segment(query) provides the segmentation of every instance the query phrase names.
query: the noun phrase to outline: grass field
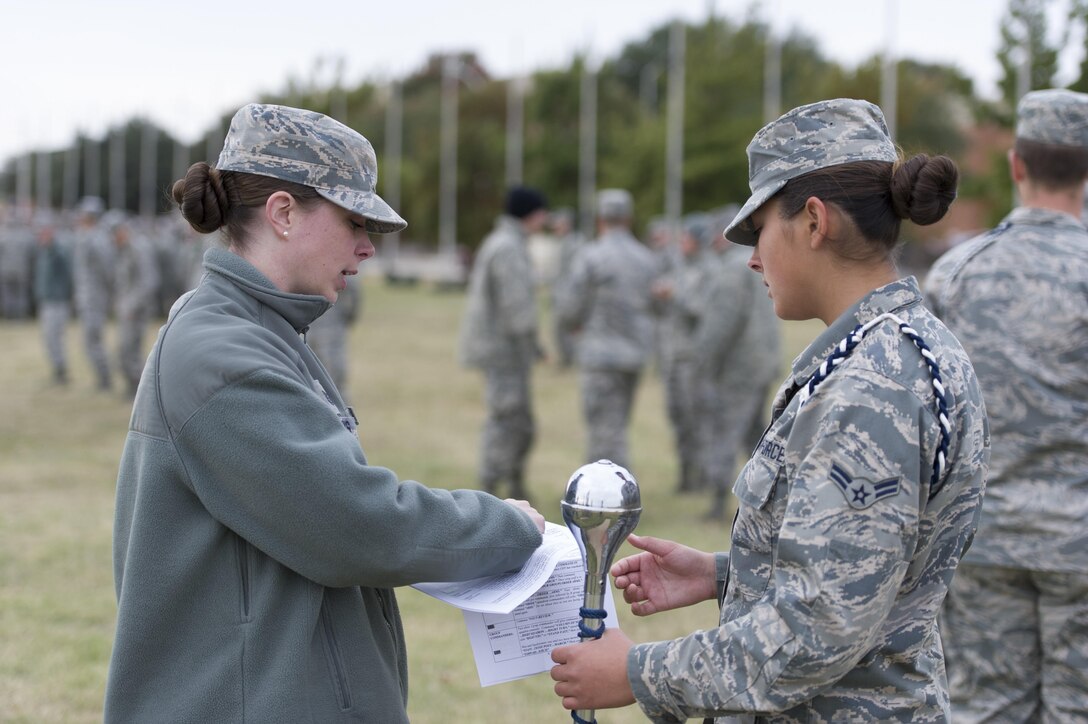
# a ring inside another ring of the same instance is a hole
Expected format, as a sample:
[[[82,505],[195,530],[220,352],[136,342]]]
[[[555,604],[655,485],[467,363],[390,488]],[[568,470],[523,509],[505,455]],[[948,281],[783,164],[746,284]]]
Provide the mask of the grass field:
[[[0,722],[99,722],[115,615],[111,544],[115,478],[131,405],[122,395],[95,392],[75,325],[68,332],[73,382],[66,388],[51,387],[44,352],[34,323],[0,323],[0,562]],[[364,311],[350,341],[351,357],[347,395],[360,417],[360,438],[372,464],[393,468],[401,477],[447,488],[473,487],[482,409],[482,381],[477,373],[456,366],[456,332],[464,300],[462,293],[388,286],[372,278],[366,282]],[[459,612],[409,588],[398,593],[407,632],[410,667],[410,716],[416,724],[505,721],[528,723],[569,721],[546,675],[481,689]],[[659,380],[647,374],[640,389],[631,428],[632,468],[640,484],[644,510],[637,532],[678,540],[710,551],[728,546],[727,526],[701,520],[709,501],[703,496],[674,494],[676,469]],[[544,363],[534,373],[534,400],[538,432],[528,471],[529,494],[548,520],[562,524],[559,503],[569,474],[582,463],[583,445],[576,374]],[[638,620],[621,607],[619,623],[635,641],[664,640],[716,623],[716,608],[710,604]],[[821,328],[810,323],[785,325],[784,366]],[[637,707],[599,714],[601,723],[645,721]]]

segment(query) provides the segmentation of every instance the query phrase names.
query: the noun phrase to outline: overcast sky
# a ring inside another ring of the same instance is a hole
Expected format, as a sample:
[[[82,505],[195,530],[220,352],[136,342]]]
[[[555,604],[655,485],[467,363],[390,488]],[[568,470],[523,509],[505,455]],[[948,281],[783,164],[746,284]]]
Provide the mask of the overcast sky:
[[[994,98],[1001,71],[997,63],[998,25],[1008,0],[641,0],[553,0],[532,4],[508,0],[335,0],[311,3],[294,0],[191,0],[168,3],[155,0],[40,0],[31,3],[1,0],[3,36],[0,53],[5,100],[0,115],[0,161],[32,148],[62,148],[80,131],[95,135],[140,113],[189,143],[196,140],[216,118],[266,93],[284,89],[288,77],[309,77],[318,58],[343,58],[346,83],[400,77],[420,66],[431,52],[474,50],[494,76],[503,77],[566,64],[575,52],[588,48],[592,57],[608,56],[672,17],[699,22],[712,11],[740,22],[750,12],[760,13],[784,33],[796,28],[815,38],[826,55],[852,67],[887,45],[889,13],[897,19],[892,49],[898,56],[952,64],[974,79],[978,93]],[[1059,81],[1071,81],[1079,61],[1080,37],[1063,57]],[[1054,0],[1056,20],[1070,0]],[[331,63],[323,77],[332,78]]]

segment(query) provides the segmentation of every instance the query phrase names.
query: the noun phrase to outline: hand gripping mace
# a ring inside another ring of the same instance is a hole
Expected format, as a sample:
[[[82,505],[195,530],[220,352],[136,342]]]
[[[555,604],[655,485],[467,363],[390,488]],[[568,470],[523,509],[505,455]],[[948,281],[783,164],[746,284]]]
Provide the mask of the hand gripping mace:
[[[585,577],[584,599],[579,626],[581,639],[600,638],[605,628],[603,620],[606,614],[604,607],[608,573],[614,556],[621,544],[636,527],[642,510],[638,485],[628,470],[607,460],[600,460],[581,467],[574,472],[568,482],[561,506],[564,520],[576,538],[583,558]],[[572,711],[572,718],[577,724],[595,722],[593,709]]]

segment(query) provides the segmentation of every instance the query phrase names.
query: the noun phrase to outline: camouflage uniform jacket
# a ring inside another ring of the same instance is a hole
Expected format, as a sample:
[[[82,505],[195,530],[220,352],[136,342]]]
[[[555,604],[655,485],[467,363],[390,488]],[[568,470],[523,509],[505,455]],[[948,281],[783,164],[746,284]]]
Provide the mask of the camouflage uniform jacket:
[[[557,302],[557,311],[562,322],[572,328],[578,330],[576,359],[579,366],[585,369],[639,371],[649,359],[653,351],[654,327],[651,309],[651,284],[658,271],[655,255],[628,232],[621,229],[612,229],[585,247],[576,258],[570,282]]]
[[[715,311],[707,309],[707,289],[715,268],[711,252],[703,252],[682,260],[667,276],[672,284],[672,295],[669,301],[660,305],[663,318],[661,348],[663,360],[666,365],[675,360],[690,360],[694,355],[696,329],[705,313]]]
[[[77,308],[81,313],[96,311],[102,314],[108,314],[114,290],[116,250],[113,244],[105,233],[96,229],[79,229],[74,232],[74,277]]]
[[[526,237],[518,220],[509,216],[502,216],[479,250],[470,278],[468,297],[460,338],[460,354],[462,363],[471,367],[519,367],[531,365],[537,352],[537,309],[533,273]]]
[[[780,322],[759,276],[747,268],[749,247],[731,245],[725,252],[710,254],[710,269],[705,290],[704,307],[695,333],[694,352],[702,373],[713,379],[735,381],[750,387],[758,388],[776,381],[780,373]]]
[[[117,319],[127,320],[140,319],[153,308],[154,302],[160,282],[159,272],[155,257],[155,251],[149,238],[133,233],[127,244],[121,247],[115,247],[114,256],[114,288]]]
[[[719,570],[728,570],[719,626],[675,640],[635,646],[628,658],[628,676],[642,709],[656,722],[677,722],[693,716],[720,716],[719,721],[811,722],[948,721],[949,702],[937,616],[955,568],[977,525],[988,452],[988,434],[982,397],[969,360],[952,334],[922,304],[917,282],[909,277],[873,291],[840,317],[795,360],[790,376],[776,394],[773,420],[733,488],[740,505],[733,529],[731,554],[719,556]],[[930,480],[939,437],[931,378],[919,350],[892,320],[880,321],[808,397],[794,393],[814,375],[832,350],[855,326],[889,312],[908,322],[931,348],[938,361],[948,402],[951,437],[942,489],[930,500]]]
[[[994,231],[956,247],[936,263],[926,280],[927,301],[963,343],[973,361],[986,396],[995,440],[978,543],[966,559],[969,563],[1081,574],[1088,572],[1088,229],[1076,218],[1060,212],[1036,208],[1018,208]]]

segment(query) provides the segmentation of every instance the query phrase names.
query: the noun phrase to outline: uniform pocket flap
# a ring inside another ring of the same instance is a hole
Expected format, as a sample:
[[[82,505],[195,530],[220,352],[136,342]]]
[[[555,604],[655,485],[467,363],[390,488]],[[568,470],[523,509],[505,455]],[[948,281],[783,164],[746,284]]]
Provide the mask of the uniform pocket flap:
[[[781,466],[776,463],[757,455],[746,464],[734,486],[733,492],[739,501],[757,509],[763,508],[772,494]]]

